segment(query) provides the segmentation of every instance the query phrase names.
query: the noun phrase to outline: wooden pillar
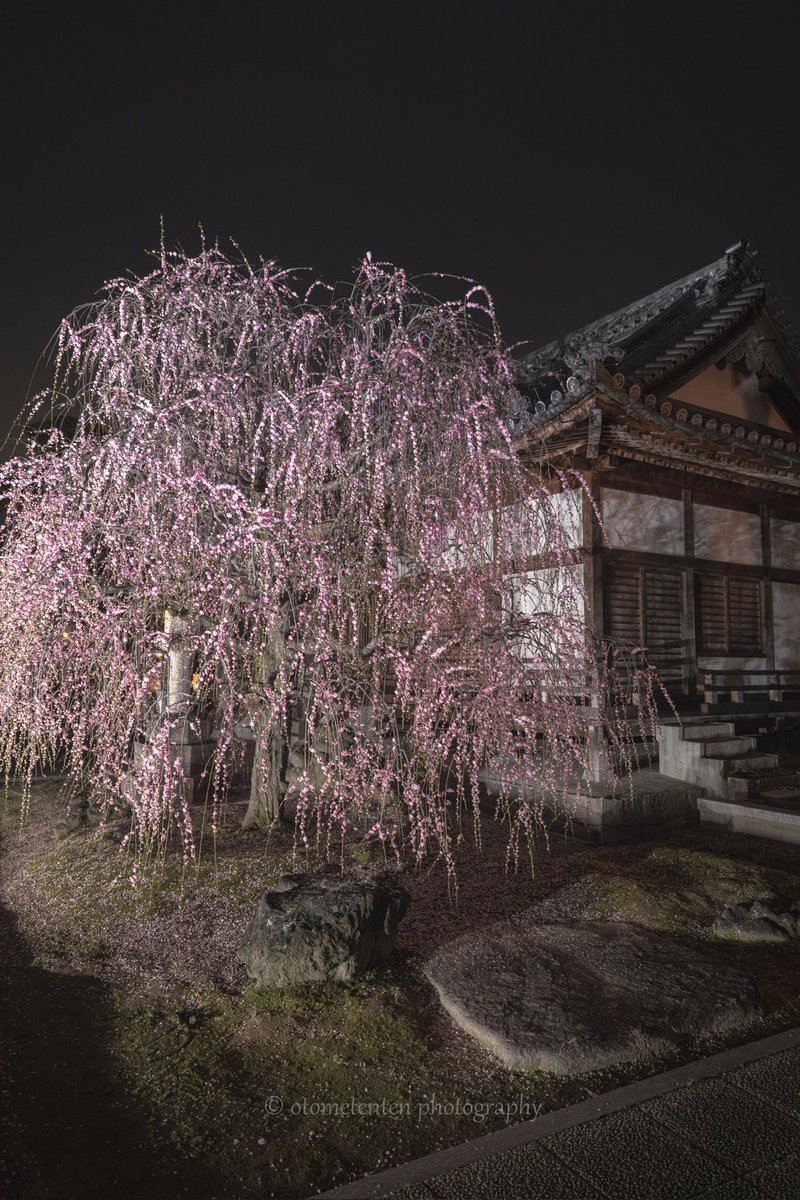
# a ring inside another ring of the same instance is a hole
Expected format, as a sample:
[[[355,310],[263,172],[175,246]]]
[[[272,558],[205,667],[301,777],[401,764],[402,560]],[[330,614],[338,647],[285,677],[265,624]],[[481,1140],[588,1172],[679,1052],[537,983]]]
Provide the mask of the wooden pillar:
[[[604,635],[603,590],[603,534],[593,504],[584,492],[582,514],[582,539],[585,592],[590,611],[587,613],[589,628],[599,641]],[[586,781],[601,785],[609,780],[608,748],[605,732],[604,714],[599,707],[600,698],[595,692],[589,697],[592,711],[588,731],[589,760]],[[602,489],[597,482],[597,475],[591,472],[586,479],[598,509],[602,512]]]
[[[762,644],[768,670],[774,671],[776,666],[771,568],[771,535],[769,509],[768,504],[760,504],[759,508],[761,523],[761,543],[763,570],[762,591],[763,598],[762,613]],[[782,698],[775,680],[776,686],[770,693],[770,699],[778,700]]]
[[[592,629],[598,638],[603,636],[604,630],[603,597],[603,537],[601,528],[592,504],[584,492],[582,514],[583,524],[582,537],[584,572],[584,582],[587,600],[590,607],[589,622]],[[587,481],[598,509],[602,512],[602,489],[597,483],[597,476],[592,472],[588,477]]]
[[[689,561],[683,573],[682,641],[683,645],[683,690],[685,695],[692,696],[696,690],[698,673],[696,627],[696,606],[695,573],[692,563],[695,554],[694,539],[694,518],[693,493],[691,489],[685,487],[682,491],[683,512],[684,556]]]

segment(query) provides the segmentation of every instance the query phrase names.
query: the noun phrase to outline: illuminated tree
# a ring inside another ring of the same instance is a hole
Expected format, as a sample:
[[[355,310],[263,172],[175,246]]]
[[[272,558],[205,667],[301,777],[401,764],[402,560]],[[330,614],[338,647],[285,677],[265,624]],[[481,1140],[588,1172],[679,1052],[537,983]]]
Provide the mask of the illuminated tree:
[[[609,680],[598,677],[584,622],[581,578],[549,480],[521,460],[511,434],[520,409],[514,366],[501,344],[489,298],[474,286],[459,301],[437,302],[418,290],[400,270],[365,259],[352,286],[317,303],[273,263],[232,263],[214,248],[194,257],[163,253],[152,275],[110,283],[100,301],[63,322],[50,405],[55,426],[1,470],[7,517],[0,560],[0,755],[26,780],[59,757],[100,805],[130,803],[137,851],[157,851],[177,822],[188,857],[194,848],[183,742],[207,745],[209,727],[217,730],[206,778],[215,825],[233,772],[242,765],[248,730],[256,745],[247,825],[266,825],[291,808],[302,843],[343,833],[356,821],[393,845],[406,838],[420,856],[434,846],[449,859],[456,814],[466,805],[477,811],[478,772],[490,759],[519,800],[508,811],[513,835],[534,832],[545,803],[565,796],[568,776],[588,763],[584,693],[608,700]],[[534,552],[547,569],[524,581],[536,602],[521,604],[519,563]],[[69,438],[58,430],[59,415],[73,422]]]

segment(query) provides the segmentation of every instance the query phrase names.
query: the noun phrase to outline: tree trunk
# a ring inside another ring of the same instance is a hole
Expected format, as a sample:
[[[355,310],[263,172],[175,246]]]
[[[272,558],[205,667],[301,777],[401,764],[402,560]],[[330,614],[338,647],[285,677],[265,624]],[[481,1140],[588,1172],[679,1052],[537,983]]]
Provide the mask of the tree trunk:
[[[248,808],[243,821],[243,828],[266,828],[283,817],[283,800],[285,763],[285,739],[279,729],[267,734],[265,728],[266,720],[262,717],[254,719],[254,730],[256,738],[256,749],[252,772],[250,798]]]
[[[251,710],[252,723],[255,740],[255,753],[252,773],[249,805],[243,821],[243,828],[266,828],[283,817],[283,804],[288,756],[288,730],[282,720],[274,724],[270,732],[270,718],[265,708],[266,700],[263,689],[275,676],[282,660],[285,648],[285,630],[282,624],[274,633],[264,652],[259,655],[256,663],[255,680],[257,691]]]
[[[184,648],[181,638],[185,630],[186,620],[182,614],[168,609],[165,613],[165,630],[171,638],[168,654],[168,664],[166,692],[167,710],[172,720],[188,717],[192,706],[192,690],[193,652]]]

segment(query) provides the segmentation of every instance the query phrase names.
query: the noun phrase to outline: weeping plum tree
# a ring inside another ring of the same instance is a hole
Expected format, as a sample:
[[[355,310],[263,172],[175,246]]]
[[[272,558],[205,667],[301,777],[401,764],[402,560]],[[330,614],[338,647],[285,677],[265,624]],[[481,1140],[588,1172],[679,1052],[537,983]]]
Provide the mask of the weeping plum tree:
[[[67,319],[60,329],[53,389],[37,402],[54,413],[53,428],[1,469],[7,513],[0,555],[0,757],[26,781],[58,759],[102,807],[127,802],[133,810],[133,843],[140,854],[157,851],[177,827],[187,856],[194,854],[194,837],[175,731],[207,724],[217,731],[206,773],[214,827],[250,735],[256,747],[247,825],[264,826],[291,810],[301,844],[338,837],[356,822],[395,847],[407,840],[419,856],[434,848],[450,859],[455,813],[477,804],[478,770],[491,758],[516,803],[507,809],[513,845],[536,829],[545,800],[564,794],[567,776],[587,764],[586,715],[575,680],[587,680],[602,704],[611,686],[587,640],[580,575],[547,477],[521,459],[511,433],[520,410],[514,367],[500,340],[489,297],[475,286],[455,301],[435,301],[411,283],[402,270],[366,259],[348,288],[301,292],[298,280],[269,263],[232,262],[215,247],[193,257],[163,252],[149,277],[112,281],[98,302]],[[546,564],[526,602],[519,562],[534,553]],[[59,430],[59,414],[70,419],[69,437]]]

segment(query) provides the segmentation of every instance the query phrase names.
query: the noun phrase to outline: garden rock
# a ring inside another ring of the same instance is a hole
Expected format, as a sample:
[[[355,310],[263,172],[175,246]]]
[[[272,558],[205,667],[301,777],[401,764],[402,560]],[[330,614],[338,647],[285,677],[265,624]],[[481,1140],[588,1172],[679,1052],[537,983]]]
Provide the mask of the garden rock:
[[[761,1013],[755,982],[740,969],[707,957],[680,941],[626,922],[586,921],[539,924],[529,911],[459,938],[439,950],[426,964],[425,972],[450,1016],[509,1068],[573,1074],[638,1060],[694,1037],[741,1026]]]
[[[88,824],[89,799],[82,795],[77,795],[69,802],[66,812],[56,822],[54,827],[57,839],[63,839],[79,830]]]
[[[713,933],[719,937],[735,940],[779,943],[798,938],[800,934],[800,900],[793,903],[783,912],[778,895],[774,892],[763,893],[753,901],[727,905],[713,926]]]
[[[378,876],[343,876],[331,872],[281,876],[276,889],[263,895],[237,952],[250,977],[261,987],[282,988],[328,980],[344,981],[386,959],[393,949],[398,924],[407,907],[408,895],[389,872]]]

